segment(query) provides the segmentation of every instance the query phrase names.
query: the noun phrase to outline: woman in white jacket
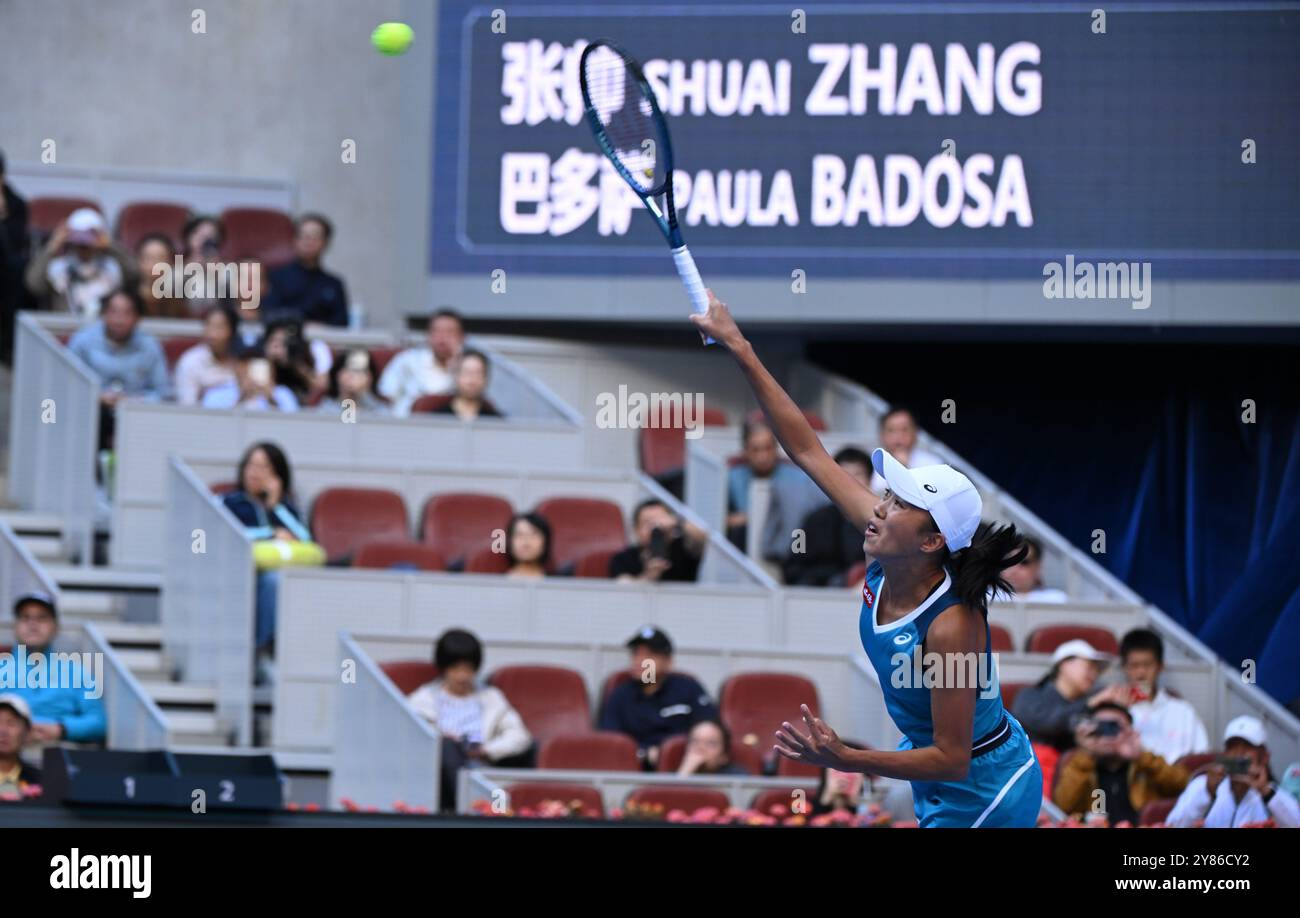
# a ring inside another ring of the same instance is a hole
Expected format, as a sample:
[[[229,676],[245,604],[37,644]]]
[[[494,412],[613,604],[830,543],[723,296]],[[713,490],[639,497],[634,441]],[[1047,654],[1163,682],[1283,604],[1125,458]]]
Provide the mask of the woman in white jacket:
[[[437,640],[434,657],[440,678],[418,688],[407,698],[412,707],[442,734],[441,801],[444,809],[454,809],[456,776],[460,768],[490,764],[505,767],[530,765],[533,740],[522,719],[501,691],[491,686],[478,687],[475,682],[483,660],[483,645],[472,633],[459,629],[450,629]]]

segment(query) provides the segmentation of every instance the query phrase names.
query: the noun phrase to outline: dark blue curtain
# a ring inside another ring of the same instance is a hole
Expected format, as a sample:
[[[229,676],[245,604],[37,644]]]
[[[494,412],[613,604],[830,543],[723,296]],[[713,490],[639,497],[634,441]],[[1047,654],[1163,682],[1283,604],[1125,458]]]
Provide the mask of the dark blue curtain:
[[[888,340],[813,345],[809,357],[913,408],[922,425],[967,458],[1084,551],[1091,552],[1095,529],[1105,532],[1105,553],[1094,555],[1099,562],[1205,642],[1234,667],[1254,660],[1257,684],[1284,705],[1300,700],[1300,384],[1300,349],[1291,344],[1000,341],[930,342]],[[941,423],[942,400],[956,401],[957,423]],[[1255,422],[1243,423],[1244,399],[1255,401]]]

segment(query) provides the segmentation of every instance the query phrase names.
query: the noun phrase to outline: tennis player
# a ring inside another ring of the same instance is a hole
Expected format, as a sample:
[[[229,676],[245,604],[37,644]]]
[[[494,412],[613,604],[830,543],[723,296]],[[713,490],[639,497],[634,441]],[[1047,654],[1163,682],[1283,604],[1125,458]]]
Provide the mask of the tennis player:
[[[860,750],[847,746],[827,724],[802,705],[803,733],[787,721],[777,733],[776,752],[790,759],[840,771],[875,774],[911,781],[916,818],[920,827],[1033,827],[1042,800],[1042,774],[1023,728],[1003,706],[995,667],[985,665],[990,641],[986,603],[991,587],[1009,591],[1000,571],[1022,560],[1026,550],[1014,526],[991,527],[979,541],[972,541],[980,523],[982,501],[969,478],[945,464],[908,469],[880,448],[872,454],[873,466],[889,485],[883,496],[877,496],[832,460],[800,410],[757,357],[723,303],[710,291],[708,312],[691,316],[698,329],[725,347],[739,363],[785,451],[865,535],[863,550],[875,559],[865,577],[859,627],[862,644],[878,676],[887,709],[903,737],[896,751]],[[943,666],[918,679],[914,649],[919,646],[924,662],[938,660]]]

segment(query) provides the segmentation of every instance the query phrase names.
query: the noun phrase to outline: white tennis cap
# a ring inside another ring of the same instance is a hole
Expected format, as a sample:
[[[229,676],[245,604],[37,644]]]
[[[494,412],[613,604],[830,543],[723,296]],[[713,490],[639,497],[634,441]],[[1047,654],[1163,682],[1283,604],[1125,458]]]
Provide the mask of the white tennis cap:
[[[884,479],[891,490],[908,503],[928,511],[946,540],[949,549],[954,552],[968,547],[981,521],[982,499],[972,483],[965,475],[945,464],[932,465],[909,469],[880,447],[872,453],[872,463],[875,471]]]
[[[1253,746],[1267,746],[1267,735],[1264,725],[1258,718],[1248,715],[1242,715],[1232,720],[1225,729],[1224,738],[1225,743],[1234,738],[1244,739]]]
[[[1083,639],[1072,639],[1059,644],[1052,655],[1052,664],[1055,665],[1067,659],[1074,658],[1082,658],[1103,664],[1103,668],[1111,662],[1113,658],[1110,654],[1097,650],[1087,641]]]

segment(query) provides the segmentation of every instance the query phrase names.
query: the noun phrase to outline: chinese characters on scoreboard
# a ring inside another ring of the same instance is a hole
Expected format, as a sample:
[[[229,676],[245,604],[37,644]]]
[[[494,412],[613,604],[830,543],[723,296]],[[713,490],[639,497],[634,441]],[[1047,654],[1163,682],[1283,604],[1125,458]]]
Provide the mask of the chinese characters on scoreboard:
[[[818,76],[802,103],[792,99],[792,61],[647,60],[643,69],[666,116],[674,119],[673,132],[689,132],[690,118],[783,118],[794,109],[816,118],[906,117],[916,111],[941,116],[1005,113],[1024,118],[1042,110],[1042,84],[1039,46],[1022,40],[999,50],[984,42],[971,49],[951,42],[936,52],[928,43],[904,49],[885,43],[873,50],[864,44],[809,44],[807,58]],[[959,153],[939,148],[926,160],[904,153],[844,156],[808,150],[806,200],[800,200],[794,175],[789,168],[677,171],[673,183],[679,218],[685,226],[767,227],[784,225],[901,227],[922,220],[935,227],[1033,226],[1033,214],[1023,160],[1014,153],[997,158],[979,150]],[[571,233],[593,220],[601,236],[626,234],[632,209],[642,204],[602,155],[575,145],[557,155],[535,150],[514,150],[501,153],[500,222],[506,233],[561,236]],[[502,125],[533,127],[547,123],[579,124],[583,115],[577,63],[586,44],[533,41],[502,42]],[[879,120],[854,130],[879,128]]]

